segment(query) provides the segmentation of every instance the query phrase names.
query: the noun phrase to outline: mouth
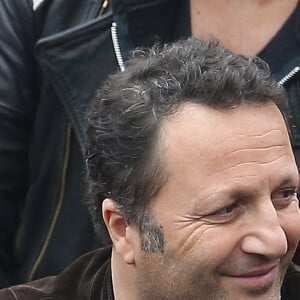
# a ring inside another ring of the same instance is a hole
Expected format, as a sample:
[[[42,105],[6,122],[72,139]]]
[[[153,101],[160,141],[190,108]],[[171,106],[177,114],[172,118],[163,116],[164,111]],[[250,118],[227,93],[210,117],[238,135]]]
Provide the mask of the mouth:
[[[277,269],[275,264],[273,266],[261,268],[260,269],[252,270],[252,271],[229,276],[236,284],[244,288],[249,289],[262,290],[266,290],[272,286],[276,278],[277,273]]]

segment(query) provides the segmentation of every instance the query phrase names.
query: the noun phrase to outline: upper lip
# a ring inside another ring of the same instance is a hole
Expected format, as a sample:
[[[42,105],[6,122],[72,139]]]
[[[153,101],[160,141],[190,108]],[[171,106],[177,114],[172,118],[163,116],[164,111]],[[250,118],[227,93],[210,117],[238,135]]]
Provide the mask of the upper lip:
[[[232,275],[230,276],[235,277],[249,277],[262,276],[268,273],[274,268],[275,268],[275,265],[271,265],[273,266],[267,266],[259,268],[254,269],[249,272],[244,272]]]

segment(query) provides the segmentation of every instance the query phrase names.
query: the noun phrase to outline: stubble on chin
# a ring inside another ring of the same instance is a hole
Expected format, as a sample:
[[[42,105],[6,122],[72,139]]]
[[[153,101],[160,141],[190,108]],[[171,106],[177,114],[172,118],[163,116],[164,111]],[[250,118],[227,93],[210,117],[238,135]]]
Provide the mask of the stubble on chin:
[[[187,262],[166,258],[165,254],[144,252],[143,255],[143,263],[140,267],[137,274],[136,281],[138,293],[138,300],[180,300],[184,299],[195,300],[238,300],[242,299],[244,294],[245,299],[276,300],[282,299],[280,293],[284,272],[281,273],[274,282],[256,289],[242,290],[236,295],[232,294],[232,289],[228,291],[215,279],[201,270],[195,265],[189,265]]]
[[[214,281],[212,285],[207,279],[209,278],[208,274],[203,273],[196,265],[190,265],[183,261],[167,259],[164,254],[150,253],[145,252],[143,256],[143,264],[139,270],[136,280],[139,298],[137,300],[180,300],[184,299],[195,300],[234,300],[227,297],[225,291],[220,288],[216,291],[216,286]]]

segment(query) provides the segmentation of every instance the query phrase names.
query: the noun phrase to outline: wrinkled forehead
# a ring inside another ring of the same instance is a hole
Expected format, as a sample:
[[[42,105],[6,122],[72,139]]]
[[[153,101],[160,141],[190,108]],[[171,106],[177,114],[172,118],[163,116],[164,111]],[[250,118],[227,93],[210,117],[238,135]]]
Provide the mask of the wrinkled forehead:
[[[203,138],[207,141],[209,137],[214,141],[213,137],[226,139],[229,138],[238,138],[255,136],[264,138],[264,134],[268,134],[277,131],[281,133],[285,138],[289,138],[287,126],[284,118],[280,110],[272,101],[262,103],[243,103],[238,106],[231,108],[215,108],[202,104],[186,102],[180,105],[177,109],[175,113],[165,118],[161,126],[161,132],[165,141],[171,140],[173,138],[185,136],[190,139],[189,132],[185,132],[188,128],[193,133],[197,132],[196,139]],[[174,130],[176,127],[177,131]]]
[[[165,150],[167,167],[169,172],[174,172],[176,168],[184,170],[186,166],[195,164],[205,170],[212,172],[216,167],[224,169],[229,168],[231,164],[245,163],[253,161],[263,164],[276,159],[282,156],[289,160],[294,161],[287,128],[285,121],[280,111],[275,104],[271,102],[261,104],[249,104],[245,103],[232,109],[219,110],[200,104],[187,103],[181,106],[175,114],[167,118],[163,124],[161,130],[161,134]]]

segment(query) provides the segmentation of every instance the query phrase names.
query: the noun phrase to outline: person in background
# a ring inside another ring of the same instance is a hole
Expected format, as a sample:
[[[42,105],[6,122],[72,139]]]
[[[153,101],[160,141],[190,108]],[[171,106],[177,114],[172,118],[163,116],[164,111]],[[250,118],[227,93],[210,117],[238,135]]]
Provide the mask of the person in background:
[[[268,67],[260,58],[240,56],[216,44],[191,38],[176,43],[146,50],[138,49],[125,65],[124,71],[111,76],[104,83],[91,105],[87,120],[86,155],[90,188],[90,204],[96,224],[112,246],[93,251],[81,257],[60,274],[0,291],[0,299],[13,300],[63,299],[68,300],[196,299],[226,299],[297,300],[300,294],[300,269],[290,263],[300,238],[300,213],[297,196],[299,176],[291,145],[285,92],[270,75]]]
[[[298,106],[299,92],[299,5],[298,1],[242,1],[124,0],[120,1],[68,0],[1,0],[0,8],[0,167],[0,287],[56,274],[79,255],[99,245],[85,206],[86,178],[82,150],[84,138],[84,127],[86,110],[100,83],[117,68],[123,69],[130,51],[137,46],[149,46],[158,41],[167,42],[190,36],[206,39],[219,39],[227,48],[242,54],[257,54],[268,62],[277,80],[287,89],[293,121],[296,125],[294,149],[298,162],[300,154]]]
[[[112,14],[106,5],[106,1],[66,0],[47,0],[43,1],[19,0],[1,0],[0,5],[0,143],[0,286],[5,286],[30,280],[44,276],[56,274],[81,254],[102,245],[96,235],[85,203],[85,170],[82,150],[84,137],[83,130],[86,107],[93,96],[98,85],[117,65],[110,35],[112,19]]]

